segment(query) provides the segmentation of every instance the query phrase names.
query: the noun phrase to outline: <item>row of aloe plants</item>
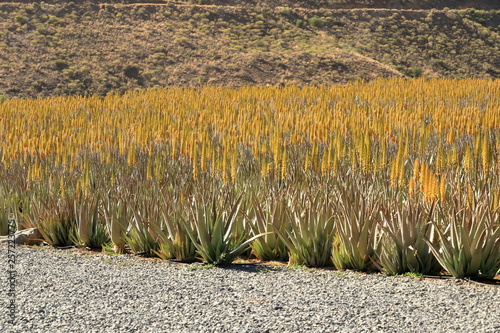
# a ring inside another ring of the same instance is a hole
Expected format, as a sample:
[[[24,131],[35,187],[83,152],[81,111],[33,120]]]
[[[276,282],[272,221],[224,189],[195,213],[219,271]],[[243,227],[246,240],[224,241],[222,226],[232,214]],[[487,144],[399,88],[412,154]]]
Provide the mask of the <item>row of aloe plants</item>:
[[[201,260],[218,265],[230,264],[238,256],[253,256],[261,260],[276,260],[287,261],[291,264],[315,267],[334,265],[337,269],[351,269],[365,271],[379,270],[387,274],[399,274],[407,272],[436,275],[444,269],[455,277],[494,277],[500,270],[500,212],[486,189],[473,194],[466,192],[456,193],[449,202],[419,200],[408,196],[387,184],[382,184],[353,175],[347,175],[343,178],[333,178],[321,187],[298,186],[263,188],[244,186],[212,185],[192,190],[187,197],[169,187],[161,187],[157,184],[115,188],[104,193],[98,190],[91,194],[75,191],[56,196],[34,190],[31,197],[23,200],[4,200],[4,212],[15,211],[23,227],[37,227],[48,244],[56,246],[84,245],[90,247],[114,246],[115,252],[122,253],[128,248],[133,252],[186,262]]]

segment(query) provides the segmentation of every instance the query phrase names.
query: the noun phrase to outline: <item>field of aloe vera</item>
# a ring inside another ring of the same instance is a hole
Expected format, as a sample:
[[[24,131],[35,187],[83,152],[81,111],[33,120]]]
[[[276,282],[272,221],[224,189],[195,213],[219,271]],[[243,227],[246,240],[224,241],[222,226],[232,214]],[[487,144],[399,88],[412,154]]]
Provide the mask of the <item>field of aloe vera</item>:
[[[102,97],[63,97],[33,100],[8,100],[0,103],[0,206],[0,233],[7,233],[7,214],[14,213],[20,228],[37,227],[49,244],[56,246],[84,245],[91,247],[113,247],[116,252],[130,251],[188,262],[201,259],[209,263],[222,265],[230,263],[238,256],[251,256],[261,260],[279,260],[306,266],[334,266],[338,269],[379,270],[388,274],[406,273],[437,274],[445,270],[455,277],[494,277],[500,271],[500,80],[390,79],[326,87],[249,87],[234,89],[217,87],[156,89]]]

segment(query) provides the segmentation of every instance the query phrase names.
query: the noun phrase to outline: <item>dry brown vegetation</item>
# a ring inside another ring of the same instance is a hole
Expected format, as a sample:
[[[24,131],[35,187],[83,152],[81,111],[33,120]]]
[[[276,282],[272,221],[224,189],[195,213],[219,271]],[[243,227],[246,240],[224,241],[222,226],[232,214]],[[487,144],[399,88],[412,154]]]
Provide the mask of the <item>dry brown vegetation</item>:
[[[156,1],[141,4],[133,3],[77,1],[73,2],[49,1],[38,4],[25,1],[0,3],[0,95],[7,97],[36,97],[77,94],[85,95],[96,94],[104,95],[110,91],[170,85],[195,86],[210,84],[232,86],[253,85],[324,84],[341,83],[360,78],[368,79],[381,77],[404,76],[498,78],[500,74],[499,33],[500,12],[492,1],[454,1],[455,8],[464,8],[470,5],[484,9],[449,9],[442,6],[443,0],[431,4],[440,9],[420,10],[430,6],[426,1],[289,1],[237,1],[228,6],[221,1],[200,0],[191,2]],[[367,7],[363,9],[345,9],[353,7]]]

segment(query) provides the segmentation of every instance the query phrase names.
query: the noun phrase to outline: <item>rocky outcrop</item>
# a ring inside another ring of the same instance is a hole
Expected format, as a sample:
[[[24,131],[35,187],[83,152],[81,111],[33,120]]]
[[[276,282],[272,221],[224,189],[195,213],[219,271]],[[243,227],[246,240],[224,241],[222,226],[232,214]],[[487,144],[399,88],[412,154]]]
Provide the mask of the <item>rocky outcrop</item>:
[[[14,243],[20,245],[39,245],[44,241],[42,236],[38,229],[34,228],[29,228],[31,229],[26,229],[18,231],[14,233]],[[0,239],[0,244],[7,244],[9,241],[9,236],[2,236]]]

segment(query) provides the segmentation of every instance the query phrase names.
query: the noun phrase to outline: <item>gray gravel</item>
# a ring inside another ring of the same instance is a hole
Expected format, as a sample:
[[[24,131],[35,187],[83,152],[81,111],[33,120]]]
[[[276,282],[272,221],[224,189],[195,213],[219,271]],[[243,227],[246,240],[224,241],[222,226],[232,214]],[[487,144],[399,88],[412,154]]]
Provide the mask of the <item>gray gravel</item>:
[[[0,332],[264,332],[500,332],[500,287],[451,280],[419,279],[404,276],[388,277],[378,274],[365,275],[356,273],[256,265],[256,266],[233,265],[226,268],[196,269],[200,266],[188,266],[162,261],[146,260],[128,256],[83,255],[76,250],[57,250],[48,247],[28,248],[16,248],[18,277],[16,282],[17,322],[14,326],[7,323],[7,296],[2,297],[0,308]],[[0,249],[1,288],[5,296],[7,288],[7,249],[3,245]]]

